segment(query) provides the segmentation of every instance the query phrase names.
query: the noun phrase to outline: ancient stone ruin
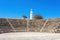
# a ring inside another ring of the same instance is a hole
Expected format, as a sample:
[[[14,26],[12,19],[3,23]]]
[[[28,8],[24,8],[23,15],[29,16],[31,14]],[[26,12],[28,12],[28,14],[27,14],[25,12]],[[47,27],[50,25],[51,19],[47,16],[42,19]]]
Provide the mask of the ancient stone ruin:
[[[0,18],[0,33],[4,33],[17,32],[42,32],[55,33],[60,33],[60,19],[59,18],[57,19],[50,19],[42,20],[44,19],[34,20],[30,20],[18,19],[10,19]]]

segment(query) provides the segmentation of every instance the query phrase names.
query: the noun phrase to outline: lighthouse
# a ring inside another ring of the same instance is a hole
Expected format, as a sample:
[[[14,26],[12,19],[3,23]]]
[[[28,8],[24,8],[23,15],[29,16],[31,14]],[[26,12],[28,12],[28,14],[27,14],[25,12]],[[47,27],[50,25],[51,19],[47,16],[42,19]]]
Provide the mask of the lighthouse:
[[[33,18],[33,12],[31,8],[30,13],[30,20],[34,19]]]

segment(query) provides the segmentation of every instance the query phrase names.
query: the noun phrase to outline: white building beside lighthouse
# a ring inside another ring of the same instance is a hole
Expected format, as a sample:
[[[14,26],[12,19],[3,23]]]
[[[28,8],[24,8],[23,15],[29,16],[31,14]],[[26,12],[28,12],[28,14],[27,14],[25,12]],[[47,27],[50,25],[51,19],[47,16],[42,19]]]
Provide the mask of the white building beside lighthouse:
[[[30,13],[30,20],[34,19],[33,18],[33,12],[31,8]]]

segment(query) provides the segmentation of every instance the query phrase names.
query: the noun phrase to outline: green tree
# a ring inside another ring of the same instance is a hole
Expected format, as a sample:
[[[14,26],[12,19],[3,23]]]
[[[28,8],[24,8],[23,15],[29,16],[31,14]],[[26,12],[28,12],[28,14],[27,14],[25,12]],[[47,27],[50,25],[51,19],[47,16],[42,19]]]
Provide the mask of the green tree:
[[[26,19],[28,17],[24,15],[23,18]]]
[[[34,19],[43,19],[43,17],[39,14],[38,14],[34,16]]]

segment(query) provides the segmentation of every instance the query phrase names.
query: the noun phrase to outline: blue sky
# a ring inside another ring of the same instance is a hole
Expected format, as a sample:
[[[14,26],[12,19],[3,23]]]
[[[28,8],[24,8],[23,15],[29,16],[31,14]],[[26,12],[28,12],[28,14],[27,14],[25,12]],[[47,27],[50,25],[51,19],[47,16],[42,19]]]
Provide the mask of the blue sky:
[[[60,0],[0,0],[0,18],[22,18],[23,15],[26,15],[28,18],[29,19],[30,10],[32,7],[34,14],[33,12],[34,15],[38,14],[42,15],[44,19],[51,18],[60,18]]]

